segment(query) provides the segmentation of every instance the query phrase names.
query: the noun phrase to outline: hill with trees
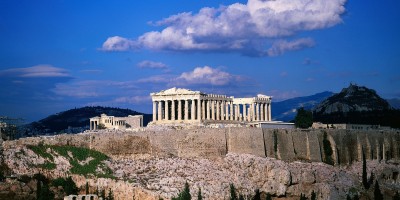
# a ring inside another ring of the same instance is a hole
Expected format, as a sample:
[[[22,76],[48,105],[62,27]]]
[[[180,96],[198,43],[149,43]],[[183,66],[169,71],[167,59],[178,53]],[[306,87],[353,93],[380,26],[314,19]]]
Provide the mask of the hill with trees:
[[[128,109],[117,108],[96,106],[94,107],[86,106],[88,107],[76,108],[72,109],[62,112],[51,115],[43,119],[36,122],[32,122],[24,127],[26,131],[25,132],[24,136],[43,134],[53,134],[62,132],[71,133],[80,132],[89,129],[89,118],[99,116],[103,113],[110,116],[120,117],[124,117],[130,115],[143,115],[143,123],[145,127],[152,119],[152,115],[142,113]]]
[[[325,123],[341,123],[364,124],[370,124],[386,126],[390,126],[394,128],[400,128],[400,110],[395,109],[384,99],[379,96],[376,91],[363,86],[359,86],[351,83],[348,88],[344,88],[341,92],[328,98],[322,102],[313,109],[313,115],[314,121],[317,121]]]

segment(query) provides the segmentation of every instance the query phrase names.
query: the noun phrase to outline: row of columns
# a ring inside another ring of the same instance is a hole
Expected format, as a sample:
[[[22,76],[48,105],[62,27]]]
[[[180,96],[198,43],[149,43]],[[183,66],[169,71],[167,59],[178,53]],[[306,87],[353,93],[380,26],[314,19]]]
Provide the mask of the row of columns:
[[[90,130],[96,130],[98,125],[99,125],[98,122],[99,121],[90,121]]]
[[[167,100],[153,101],[153,121],[171,120],[186,121],[214,120],[219,121],[227,120],[236,121],[271,121],[271,104],[263,102],[255,102],[251,104],[233,104],[233,101],[225,100],[203,99],[186,99],[184,100]]]

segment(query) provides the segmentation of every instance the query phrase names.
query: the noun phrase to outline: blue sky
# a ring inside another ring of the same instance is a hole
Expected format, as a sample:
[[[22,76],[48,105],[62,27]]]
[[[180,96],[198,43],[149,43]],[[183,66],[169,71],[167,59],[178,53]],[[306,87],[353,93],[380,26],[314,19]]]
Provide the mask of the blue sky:
[[[2,0],[0,7],[0,115],[25,118],[27,122],[41,119],[51,114],[77,107],[96,105],[128,108],[147,113],[151,113],[151,101],[149,93],[173,87],[181,87],[212,93],[236,96],[253,96],[260,93],[273,96],[274,101],[326,91],[338,92],[352,82],[375,89],[383,98],[400,98],[400,22],[399,1],[393,0],[374,1],[314,0],[278,0],[274,1],[260,0],[239,1],[227,0],[194,0],[188,1],[176,0],[116,1],[40,0]]]

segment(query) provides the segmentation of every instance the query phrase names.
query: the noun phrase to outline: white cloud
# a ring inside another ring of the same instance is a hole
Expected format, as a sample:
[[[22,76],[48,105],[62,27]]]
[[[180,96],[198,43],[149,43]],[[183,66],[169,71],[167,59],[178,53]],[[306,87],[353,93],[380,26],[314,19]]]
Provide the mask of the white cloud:
[[[182,73],[179,77],[176,78],[175,83],[179,85],[201,84],[205,84],[221,86],[230,84],[231,83],[236,80],[239,80],[240,78],[239,76],[230,74],[230,73],[222,71],[218,69],[212,68],[208,66],[203,66],[205,67],[198,67],[194,69],[194,70],[190,72],[186,72]]]
[[[36,65],[36,66],[24,68],[16,68],[8,69],[0,71],[0,76],[1,76],[21,77],[26,78],[40,78],[61,77],[70,77],[70,75],[66,69],[54,67],[51,65]]]
[[[119,36],[112,36],[114,37],[109,37],[103,44],[102,48],[99,50],[108,51],[125,51],[136,48],[136,42]]]
[[[288,51],[300,50],[308,47],[312,47],[316,44],[315,43],[312,39],[308,38],[302,38],[293,41],[279,40],[273,43],[272,47],[267,50],[267,55],[270,56],[276,56],[281,55]]]
[[[112,51],[121,51],[142,48],[153,50],[192,51],[233,51],[260,56],[270,55],[266,51],[266,47],[272,41],[295,35],[300,32],[312,30],[328,28],[342,22],[341,16],[345,11],[344,5],[346,0],[273,0],[248,0],[247,4],[236,3],[228,6],[222,6],[218,8],[203,8],[197,13],[182,13],[174,15],[153,24],[160,26],[164,26],[163,30],[147,32],[133,40],[128,39],[117,36],[111,37],[103,44],[103,50]],[[289,48],[285,51],[293,50]]]
[[[216,68],[214,68],[207,66],[202,67],[198,67],[193,69],[193,71],[184,72],[179,75],[165,74],[157,75],[144,78],[137,80],[137,84],[144,84],[148,83],[155,84],[163,84],[169,87],[177,86],[198,85],[203,85],[224,86],[240,82],[244,79],[243,77],[238,75],[234,75]]]
[[[140,68],[144,68],[159,69],[167,69],[168,67],[167,65],[161,62],[157,62],[148,60],[145,60],[140,62],[136,65]]]

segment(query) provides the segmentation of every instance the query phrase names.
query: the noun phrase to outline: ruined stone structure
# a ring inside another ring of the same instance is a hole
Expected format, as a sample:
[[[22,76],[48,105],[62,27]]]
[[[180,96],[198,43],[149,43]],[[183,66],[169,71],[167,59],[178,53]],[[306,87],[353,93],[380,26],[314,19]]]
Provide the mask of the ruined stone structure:
[[[71,195],[64,197],[64,200],[102,200],[102,198],[97,196],[98,195],[93,194],[89,194],[87,195]]]
[[[130,115],[127,117],[120,117],[108,116],[105,114],[101,114],[101,116],[100,117],[96,117],[90,118],[90,130],[94,130],[98,129],[99,125],[102,124],[104,125],[104,128],[109,129],[118,129],[122,130],[131,129],[135,129],[143,127],[143,115],[136,115],[134,116]]]
[[[271,97],[259,94],[257,97],[247,98],[241,98],[227,97],[226,95],[206,94],[199,91],[193,91],[186,89],[172,88],[170,89],[161,91],[157,93],[151,93],[153,104],[153,119],[152,124],[165,124],[184,123],[199,124],[222,123],[246,123],[266,121],[271,121]]]

